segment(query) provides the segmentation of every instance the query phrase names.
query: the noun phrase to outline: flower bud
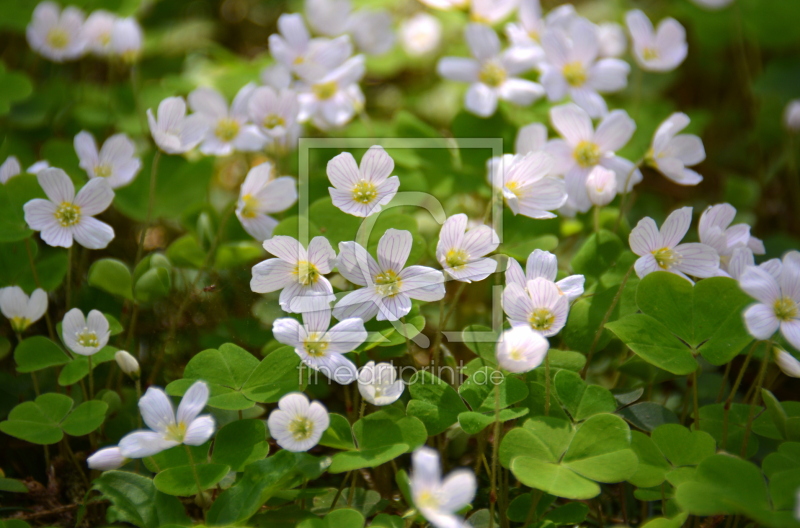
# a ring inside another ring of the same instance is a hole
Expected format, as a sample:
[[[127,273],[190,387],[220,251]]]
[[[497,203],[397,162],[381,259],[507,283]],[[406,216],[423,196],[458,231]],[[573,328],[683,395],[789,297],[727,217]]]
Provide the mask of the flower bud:
[[[800,99],[796,99],[789,102],[784,112],[784,124],[789,131],[795,133],[800,132]]]
[[[616,174],[612,171],[600,166],[596,166],[590,173],[586,181],[586,188],[590,199],[593,204],[597,206],[605,206],[613,200],[617,193]]]
[[[115,359],[121,370],[130,377],[135,380],[139,378],[140,374],[140,367],[138,362],[129,352],[122,350],[118,350],[115,355]]]
[[[776,363],[785,375],[796,378],[800,378],[800,362],[789,353],[779,348],[775,347],[773,350]]]
[[[102,471],[105,471],[117,469],[127,463],[128,459],[122,455],[118,447],[109,447],[98,451],[92,455],[87,460],[87,464],[89,468]]]
[[[439,20],[433,16],[426,13],[420,13],[403,22],[400,29],[400,40],[403,47],[410,56],[421,56],[432,52],[440,45],[442,29]]]

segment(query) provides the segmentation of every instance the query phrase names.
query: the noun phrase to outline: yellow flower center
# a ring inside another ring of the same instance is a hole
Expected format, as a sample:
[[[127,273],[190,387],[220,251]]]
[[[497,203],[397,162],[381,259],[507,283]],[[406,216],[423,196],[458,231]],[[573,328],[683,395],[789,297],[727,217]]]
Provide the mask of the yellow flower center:
[[[600,160],[601,154],[599,146],[592,142],[584,140],[582,141],[575,147],[573,156],[580,167],[587,168],[596,165]]]
[[[540,42],[541,38],[541,36],[538,31],[534,30],[530,30],[529,32],[528,30],[528,35],[532,40],[536,42]]]
[[[67,202],[62,202],[57,208],[54,215],[59,224],[64,227],[69,227],[78,223],[81,215],[81,210],[80,206]]]
[[[95,332],[85,329],[77,334],[77,343],[84,347],[90,348],[94,348],[99,346],[99,340]]]
[[[568,84],[573,87],[581,87],[587,80],[588,74],[582,63],[577,61],[566,64],[563,68],[562,72],[565,79]]]
[[[269,114],[263,119],[262,124],[263,128],[270,129],[270,130],[279,126],[285,126],[285,120],[280,116],[276,114]]]
[[[241,199],[243,203],[242,207],[240,211],[241,216],[248,218],[253,218],[257,216],[258,212],[259,202],[257,198],[252,195],[248,194],[242,197]]]
[[[335,95],[338,89],[337,83],[334,81],[329,81],[329,82],[314,84],[312,87],[312,91],[316,97],[320,100],[325,100],[329,99]]]
[[[551,328],[555,321],[555,314],[547,308],[538,308],[532,312],[529,318],[529,323],[534,330],[545,331]]]
[[[289,432],[291,433],[295,441],[302,441],[311,437],[314,430],[314,425],[312,421],[304,417],[298,417],[291,421],[288,427]]]
[[[98,36],[98,41],[99,41],[101,45],[105,47],[109,45],[111,41],[111,36],[110,32],[104,32]]]
[[[309,355],[313,357],[324,357],[329,346],[329,342],[321,340],[322,334],[313,331],[304,341],[304,348]]]
[[[510,181],[505,184],[505,188],[507,189],[516,196],[519,197],[521,196],[521,191],[519,187],[519,183],[516,181]]]
[[[418,495],[415,500],[417,507],[424,508],[437,508],[439,504],[437,497],[431,491],[425,490]]]
[[[516,361],[520,361],[524,358],[523,355],[522,351],[518,348],[512,348],[509,352],[509,356],[512,360]]]
[[[293,61],[294,66],[295,65],[299,65],[303,63],[305,59],[304,58],[302,55],[298,55]]]
[[[215,131],[215,135],[221,140],[225,142],[231,141],[237,137],[240,130],[240,123],[234,119],[224,118],[218,121]]]
[[[469,262],[469,256],[465,250],[461,249],[452,249],[447,252],[445,258],[446,264],[452,269],[459,269]]]
[[[652,253],[657,263],[662,269],[667,270],[671,268],[679,261],[680,257],[676,252],[669,248],[665,247],[654,251]]]
[[[497,87],[503,84],[507,77],[506,70],[499,64],[493,61],[489,61],[484,65],[479,74],[479,80],[486,85],[493,87]]]
[[[397,273],[391,270],[388,270],[377,275],[375,281],[377,292],[384,297],[391,297],[397,295],[400,291],[400,287],[402,282]]]
[[[373,183],[362,179],[353,187],[352,192],[353,200],[363,204],[369,204],[378,197],[377,187]]]
[[[300,261],[295,268],[294,273],[297,277],[298,282],[303,285],[306,286],[316,283],[320,276],[319,270],[317,269],[315,265],[307,261]]]
[[[68,32],[63,29],[59,28],[51,28],[46,37],[46,41],[51,48],[58,49],[62,49],[67,47],[70,42],[70,36]]]
[[[656,48],[647,47],[643,49],[642,55],[645,60],[651,60],[656,59],[660,56]]]
[[[778,299],[775,303],[773,309],[777,318],[782,321],[789,321],[798,317],[800,309],[795,301],[788,297],[785,296]]]
[[[94,167],[94,172],[95,176],[105,178],[111,176],[113,171],[111,165],[107,164],[102,164]]]
[[[10,319],[11,325],[14,331],[20,333],[26,329],[32,324],[32,321],[24,317],[16,316]]]
[[[182,443],[186,434],[187,430],[187,425],[183,422],[178,422],[178,423],[167,426],[167,433],[166,435],[167,439]]]

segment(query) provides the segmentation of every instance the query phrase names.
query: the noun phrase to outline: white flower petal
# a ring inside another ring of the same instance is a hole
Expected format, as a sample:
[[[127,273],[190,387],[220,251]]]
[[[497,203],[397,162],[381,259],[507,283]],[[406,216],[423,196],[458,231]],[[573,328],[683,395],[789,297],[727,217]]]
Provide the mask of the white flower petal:
[[[69,177],[62,169],[56,168],[47,168],[37,173],[37,179],[40,185],[50,200],[56,204],[67,203],[72,203],[75,198],[75,192],[74,185]]]
[[[154,387],[150,387],[139,401],[138,405],[144,422],[151,430],[161,433],[165,433],[169,427],[175,425],[175,415],[171,402],[163,390]]]
[[[177,412],[177,421],[180,423],[189,424],[196,418],[206,405],[209,397],[209,389],[207,384],[202,381],[196,381],[185,393],[179,405]]]
[[[387,271],[391,270],[397,273],[403,269],[410,254],[413,238],[409,231],[390,228],[383,235],[379,241],[377,251],[378,261],[382,270]]]
[[[749,333],[756,339],[764,340],[770,338],[778,330],[780,323],[771,307],[764,304],[754,304],[747,309],[744,313],[744,321]]]
[[[103,249],[112,241],[115,235],[112,227],[92,217],[87,216],[83,216],[78,223],[72,229],[72,234],[77,242],[88,249]]]
[[[742,274],[739,279],[739,287],[746,293],[760,302],[770,306],[781,297],[781,292],[777,281],[769,272],[759,267],[748,267]]]
[[[214,433],[215,429],[215,421],[211,415],[204,415],[196,418],[190,423],[184,435],[183,444],[195,446],[201,445],[208,441]]]
[[[135,431],[122,438],[119,443],[119,447],[121,455],[128,458],[137,459],[149,457],[180,444],[177,441],[165,439],[163,435],[157,432],[149,431]]]
[[[574,104],[568,104],[554,107],[550,111],[550,119],[553,126],[566,141],[573,147],[584,141],[591,141],[594,135],[594,131],[590,117],[583,109]]]

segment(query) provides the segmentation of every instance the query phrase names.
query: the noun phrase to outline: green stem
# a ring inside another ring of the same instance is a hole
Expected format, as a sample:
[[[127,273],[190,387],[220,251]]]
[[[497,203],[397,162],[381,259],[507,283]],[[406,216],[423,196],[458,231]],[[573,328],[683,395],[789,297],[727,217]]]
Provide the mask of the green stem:
[[[726,365],[722,379],[719,391],[716,400],[717,404],[722,400],[725,390],[725,386],[729,376],[732,364],[732,361],[729,361]]]
[[[41,288],[41,284],[30,244],[30,238],[26,238],[25,243],[26,251],[31,269],[35,284],[36,284],[37,288]],[[49,310],[45,310],[45,317],[48,329],[48,333],[51,340],[55,342],[56,338],[53,324],[49,314]]]
[[[334,509],[340,497],[348,479],[351,477],[354,472],[350,470],[345,476],[337,490],[337,491],[333,499],[329,508],[329,513]]]
[[[202,507],[205,516],[206,507],[205,505],[206,501],[203,499],[202,495],[203,491],[202,486],[196,466],[193,455],[189,446],[184,444],[192,469],[193,474],[196,486],[198,491],[199,501],[203,506]]]
[[[492,452],[491,473],[490,508],[489,528],[493,528],[497,498],[497,470],[499,447],[501,436],[501,424],[499,419],[500,405],[500,388],[499,384],[495,384],[494,391],[494,428]],[[503,513],[501,510],[501,517]]]
[[[761,341],[756,341],[749,349],[744,362],[739,372],[729,395],[725,402],[724,407],[723,429],[721,447],[723,451],[727,448],[728,428],[730,407],[751,359],[755,349]]]
[[[550,369],[549,354],[546,354],[544,359],[545,367],[545,399],[544,410],[545,416],[549,416],[550,404],[551,381],[550,376]]]
[[[621,225],[621,221],[625,212],[625,208],[628,196],[630,193],[628,189],[631,177],[636,170],[640,169],[646,158],[640,158],[631,169],[626,177],[625,183],[622,196],[620,200],[619,213],[615,223],[614,232],[616,233]]]
[[[596,205],[593,209],[594,231],[596,233],[600,231],[600,217],[601,207]]]
[[[755,388],[749,411],[748,418],[741,450],[740,455],[742,458],[746,458],[747,447],[752,428],[753,421],[755,416],[755,409],[761,397],[761,390],[768,365],[770,361],[771,352],[768,346],[764,353]]]
[[[88,372],[89,378],[89,398],[90,400],[94,399],[94,393],[95,395],[94,387],[93,364],[92,355],[87,356],[89,374]]]
[[[693,396],[694,420],[695,430],[700,430],[699,402],[698,389],[698,382],[697,371],[694,371],[691,375],[691,377]]]
[[[67,275],[65,284],[66,294],[66,305],[65,307],[68,311],[72,305],[71,301],[72,289],[72,277],[73,255],[73,246],[68,247]]]
[[[145,222],[140,234],[135,261],[134,262],[134,270],[139,263],[142,257],[146,234],[150,226],[152,219],[152,215],[154,204],[157,171],[161,155],[161,151],[157,149],[154,155],[151,167],[147,210]]]

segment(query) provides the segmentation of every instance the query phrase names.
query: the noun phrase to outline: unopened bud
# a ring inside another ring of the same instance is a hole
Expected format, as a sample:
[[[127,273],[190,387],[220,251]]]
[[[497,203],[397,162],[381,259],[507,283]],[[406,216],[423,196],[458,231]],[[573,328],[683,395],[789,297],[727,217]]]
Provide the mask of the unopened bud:
[[[776,363],[785,375],[796,378],[800,378],[800,362],[787,352],[779,348],[775,347],[773,351]]]
[[[613,200],[617,193],[616,175],[614,172],[601,166],[596,166],[590,173],[586,181],[586,188],[591,202],[597,206],[605,206]]]
[[[129,352],[122,350],[118,350],[115,355],[115,359],[120,369],[128,376],[135,380],[139,378],[140,374],[140,367],[138,362]]]

